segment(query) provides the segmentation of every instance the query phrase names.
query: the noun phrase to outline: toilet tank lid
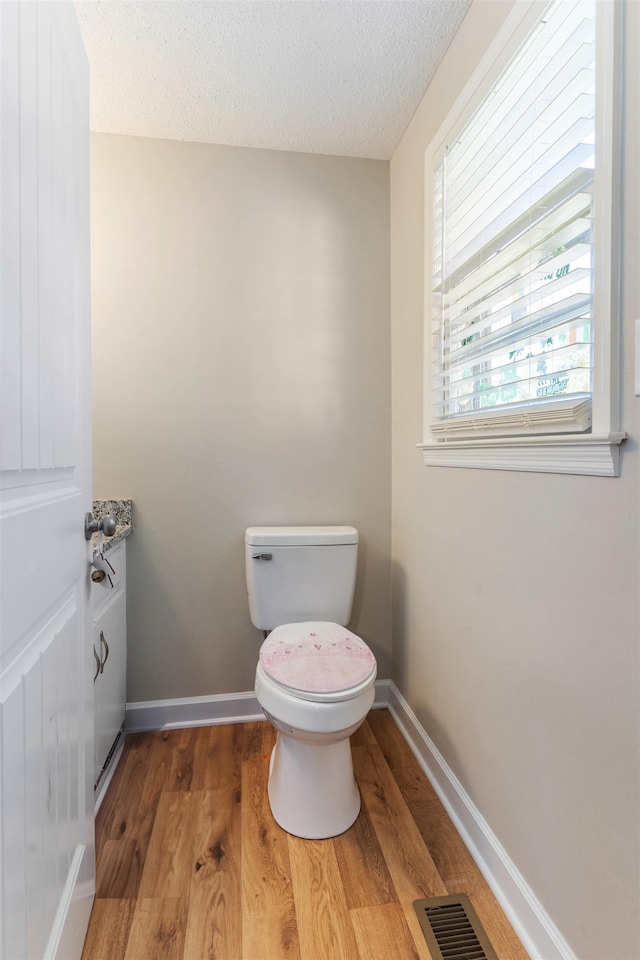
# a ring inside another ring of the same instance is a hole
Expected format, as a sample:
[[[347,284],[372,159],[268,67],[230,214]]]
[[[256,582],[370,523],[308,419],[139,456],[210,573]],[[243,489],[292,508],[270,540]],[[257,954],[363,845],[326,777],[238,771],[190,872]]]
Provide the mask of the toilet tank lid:
[[[358,544],[358,532],[354,527],[348,526],[265,526],[247,528],[245,535],[245,542],[250,545],[270,546],[307,545],[313,546],[317,545]]]

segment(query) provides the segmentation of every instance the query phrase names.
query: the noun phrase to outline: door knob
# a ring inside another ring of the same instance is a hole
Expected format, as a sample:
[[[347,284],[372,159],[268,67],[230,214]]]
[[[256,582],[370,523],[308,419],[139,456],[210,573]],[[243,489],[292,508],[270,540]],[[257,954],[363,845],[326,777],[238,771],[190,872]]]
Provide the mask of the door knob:
[[[94,533],[101,531],[107,536],[113,536],[116,531],[116,521],[111,515],[98,520],[94,520],[92,512],[88,512],[85,516],[85,539],[89,541]]]

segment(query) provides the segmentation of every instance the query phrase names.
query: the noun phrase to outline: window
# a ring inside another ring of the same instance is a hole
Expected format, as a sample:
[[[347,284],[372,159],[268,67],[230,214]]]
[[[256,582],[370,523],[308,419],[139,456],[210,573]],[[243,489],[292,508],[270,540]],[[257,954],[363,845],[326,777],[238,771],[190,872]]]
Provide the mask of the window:
[[[423,448],[426,463],[613,475],[617,472],[617,448],[624,435],[617,430],[616,231],[612,216],[615,168],[613,107],[616,101],[613,4],[584,0],[555,0],[547,5],[521,3],[461,97],[427,155],[427,239],[425,419],[428,433]]]

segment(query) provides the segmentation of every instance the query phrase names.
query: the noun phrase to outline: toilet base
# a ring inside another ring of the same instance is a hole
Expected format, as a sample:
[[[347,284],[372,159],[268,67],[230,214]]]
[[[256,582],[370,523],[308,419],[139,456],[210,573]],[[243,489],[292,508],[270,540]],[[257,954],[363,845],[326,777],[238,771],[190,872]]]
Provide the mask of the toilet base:
[[[294,739],[278,731],[276,743],[271,756],[268,786],[268,795],[272,813],[276,821],[286,832],[305,839],[325,839],[341,834],[351,827],[359,814],[361,799],[353,772],[350,741],[348,737],[337,742],[317,744]]]

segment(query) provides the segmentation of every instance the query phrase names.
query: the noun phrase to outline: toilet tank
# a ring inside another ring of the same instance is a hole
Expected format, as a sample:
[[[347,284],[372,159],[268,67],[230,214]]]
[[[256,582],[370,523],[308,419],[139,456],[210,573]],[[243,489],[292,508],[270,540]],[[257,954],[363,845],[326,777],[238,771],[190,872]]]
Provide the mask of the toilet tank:
[[[281,624],[305,621],[332,621],[346,626],[350,619],[355,585],[358,542],[358,530],[349,526],[296,526],[292,527],[249,527],[245,533],[245,562],[250,614],[253,625],[262,630],[270,630]]]

